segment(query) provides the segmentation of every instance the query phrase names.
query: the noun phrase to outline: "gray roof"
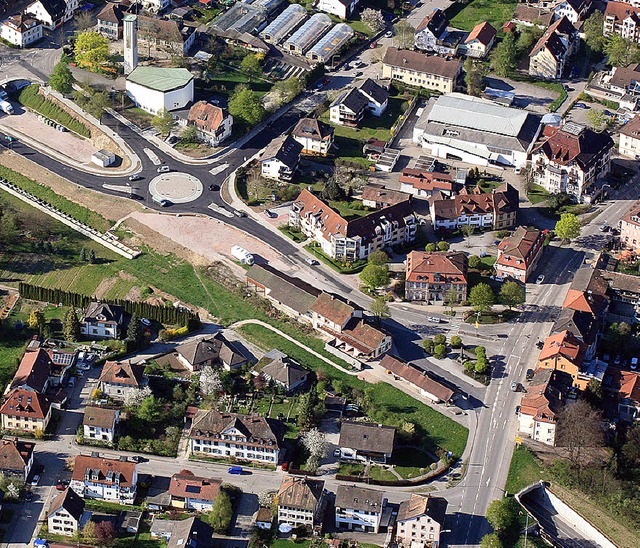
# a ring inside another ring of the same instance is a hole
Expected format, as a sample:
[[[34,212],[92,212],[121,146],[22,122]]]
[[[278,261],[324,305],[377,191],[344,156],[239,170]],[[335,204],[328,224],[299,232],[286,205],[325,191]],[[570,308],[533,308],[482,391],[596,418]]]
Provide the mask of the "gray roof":
[[[209,361],[220,362],[226,366],[231,367],[237,366],[246,362],[248,358],[244,355],[238,346],[224,337],[222,333],[218,332],[212,337],[188,342],[178,346],[175,350],[184,357],[191,365],[196,367]]]
[[[220,15],[213,21],[212,26],[220,30],[234,30],[252,33],[256,31],[267,19],[267,9],[260,5],[249,5],[248,3],[238,2],[225,12]]]
[[[375,513],[381,513],[384,502],[383,492],[376,490],[354,485],[341,485],[337,488],[335,503],[336,508],[359,510],[367,511]]]
[[[564,308],[560,314],[552,327],[551,334],[559,333],[566,330],[571,332],[575,336],[581,339],[585,344],[590,345],[594,342],[598,333],[598,323],[590,313],[567,308]]]
[[[386,426],[378,424],[360,422],[344,421],[341,426],[339,442],[339,446],[354,449],[358,451],[391,454],[393,449],[396,427]]]
[[[340,49],[350,38],[354,36],[354,31],[350,26],[344,23],[341,23],[336,25],[327,32],[307,53],[307,58],[313,59],[315,54],[319,60],[328,61],[330,57]]]
[[[291,4],[273,21],[259,34],[264,37],[269,37],[269,41],[275,43],[279,43],[307,17],[307,10],[302,6],[298,4]]]
[[[309,371],[300,366],[299,364],[277,349],[273,349],[264,356],[257,365],[256,369],[265,376],[283,385],[288,389],[307,378]]]
[[[326,14],[320,13],[316,13],[299,28],[285,43],[288,50],[289,44],[298,48],[304,53],[319,39],[332,24],[331,20]]]
[[[389,93],[386,89],[375,82],[371,78],[367,78],[358,84],[357,83],[357,88],[363,93],[374,101],[380,104],[384,103],[389,98]]]
[[[267,264],[254,264],[247,272],[247,279],[264,286],[269,290],[268,297],[292,309],[301,314],[307,313],[313,305],[322,291],[298,278],[290,277]]]
[[[344,104],[345,107],[349,108],[352,112],[357,113],[364,109],[368,104],[369,101],[367,97],[356,88],[352,88],[345,91],[336,98],[331,105],[332,107],[337,105]]]
[[[199,548],[209,548],[213,547],[213,529],[207,524],[195,517],[192,517],[188,519],[176,522],[172,529],[171,537],[167,544],[167,548],[183,548],[191,546]]]
[[[267,147],[266,147],[261,159],[264,161],[272,159],[277,159],[292,170],[297,164],[299,160],[303,145],[299,143],[289,135],[274,139]]]
[[[85,501],[70,488],[67,488],[65,491],[57,495],[51,503],[49,510],[49,515],[52,515],[60,509],[63,508],[78,521],[80,520],[84,511]]]

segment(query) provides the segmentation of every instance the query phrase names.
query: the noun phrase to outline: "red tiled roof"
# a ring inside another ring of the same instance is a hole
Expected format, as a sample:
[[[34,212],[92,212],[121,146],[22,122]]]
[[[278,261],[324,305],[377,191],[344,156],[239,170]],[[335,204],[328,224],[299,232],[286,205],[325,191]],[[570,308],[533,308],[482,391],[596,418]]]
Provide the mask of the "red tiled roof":
[[[30,461],[36,443],[5,439],[0,442],[0,470],[11,470],[24,472],[26,465]]]
[[[20,388],[14,388],[7,396],[4,403],[0,409],[0,414],[4,415],[15,416],[22,418],[31,418],[43,420],[49,412],[50,404],[48,400],[44,396],[37,392]]]
[[[485,21],[480,23],[476,25],[469,35],[465,41],[467,44],[476,39],[485,46],[488,46],[495,37],[497,32],[489,23]]]
[[[541,244],[541,238],[542,234],[541,230],[522,227],[518,227],[512,235],[502,240],[498,246],[499,253],[497,264],[523,270],[527,270],[533,257],[528,256],[536,246]]]
[[[28,351],[23,356],[17,371],[11,383],[11,388],[27,386],[39,392],[43,392],[48,378],[53,365],[51,358],[45,349],[40,348],[34,351]]]
[[[577,135],[564,130],[564,126],[560,128],[552,128],[546,133],[550,134],[534,152],[542,152],[550,161],[562,165],[567,165],[575,161],[583,170],[587,169],[605,155],[614,146],[613,139],[605,132],[596,132],[586,127]]]
[[[120,384],[137,387],[142,385],[144,376],[144,367],[130,362],[121,362],[109,361],[104,364],[99,381],[109,384]]]
[[[396,204],[407,200],[408,196],[406,193],[400,191],[388,189],[382,185],[374,183],[367,183],[362,190],[362,201],[372,201],[383,204]]]
[[[449,401],[455,392],[428,376],[427,372],[419,370],[410,364],[408,364],[399,359],[387,354],[383,358],[380,362],[381,367],[390,371],[408,382],[445,402]]]
[[[640,116],[637,115],[628,122],[620,129],[620,133],[635,139],[640,139]]]
[[[619,393],[620,397],[633,400],[640,403],[640,374],[635,372],[620,370],[620,384]]]
[[[223,110],[219,107],[206,102],[207,101],[199,101],[190,108],[187,119],[189,124],[195,125],[199,130],[207,132],[216,132],[225,118]]]
[[[521,401],[521,414],[532,416],[536,421],[551,423],[555,423],[557,418],[557,413],[561,405],[562,399],[560,391],[553,383],[557,371],[549,369],[537,370],[527,392]]]
[[[355,309],[348,304],[328,293],[322,293],[317,299],[310,310],[336,324],[341,326],[352,317]]]
[[[124,488],[133,487],[132,483],[136,469],[136,463],[132,462],[82,455],[78,455],[75,459],[73,475],[72,480],[83,482],[85,481],[85,474],[89,469],[90,473],[96,470],[99,472],[97,480],[91,478],[91,482],[110,484],[114,483],[115,475],[119,476],[119,485]]]
[[[453,191],[454,187],[453,179],[449,174],[438,172],[434,172],[411,168],[404,168],[399,179],[399,183],[406,183],[411,185],[416,189],[428,191],[444,190],[449,191]]]
[[[584,353],[584,345],[570,332],[566,330],[547,337],[539,356],[539,362],[557,356],[563,356],[576,365],[580,366]]]
[[[467,284],[467,262],[464,254],[455,252],[437,252],[411,251],[407,257],[407,262],[406,281],[427,281],[430,283],[443,283]]]
[[[630,16],[638,22],[639,20],[638,16],[640,13],[640,8],[634,8],[630,3],[610,1],[606,3],[605,18],[608,16],[613,16],[617,21],[621,22],[625,19]]]
[[[219,492],[222,481],[218,479],[199,477],[188,471],[172,475],[168,492],[172,497],[176,497],[197,499],[207,501],[214,501]]]

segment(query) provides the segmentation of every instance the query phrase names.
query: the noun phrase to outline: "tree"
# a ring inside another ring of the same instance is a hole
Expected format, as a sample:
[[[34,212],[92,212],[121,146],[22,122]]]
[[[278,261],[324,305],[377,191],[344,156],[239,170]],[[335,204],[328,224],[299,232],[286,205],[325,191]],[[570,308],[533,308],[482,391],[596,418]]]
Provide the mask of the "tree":
[[[95,533],[96,526],[95,522],[89,520],[86,524],[82,530],[82,536],[81,534],[82,539],[86,542],[93,542],[96,537],[96,531]]]
[[[142,333],[140,320],[135,312],[131,316],[127,330],[127,339],[136,345],[138,344],[141,338]]]
[[[600,109],[592,108],[586,114],[586,118],[588,122],[595,130],[599,130],[609,122],[609,117],[605,115],[604,111]]]
[[[598,10],[595,10],[584,23],[583,28],[585,35],[585,44],[592,50],[598,52],[602,52],[607,38],[603,36],[603,32],[604,20],[602,12]]]
[[[92,71],[98,71],[100,67],[107,59],[109,54],[108,45],[108,39],[97,32],[93,31],[86,31],[79,34],[76,39],[74,48],[75,54],[75,59],[78,65],[82,68],[86,68]]]
[[[321,459],[326,456],[327,446],[326,436],[316,428],[312,428],[301,435],[301,440],[302,444],[309,453],[309,457],[307,461],[307,466],[310,471],[315,472],[317,471]]]
[[[265,110],[260,98],[256,93],[244,85],[240,85],[235,90],[228,103],[228,109],[230,113],[234,118],[242,120],[249,126],[255,126],[265,117]]]
[[[486,518],[498,534],[503,534],[507,532],[511,529],[518,526],[518,503],[512,498],[505,498],[492,501],[486,511]]]
[[[391,317],[390,310],[386,298],[383,296],[378,296],[373,301],[370,306],[370,311],[376,319],[378,324],[380,324],[382,320]]]
[[[574,213],[562,213],[560,218],[557,222],[554,229],[555,234],[564,241],[567,242],[579,236],[581,231],[581,226],[580,219]]]
[[[439,359],[443,359],[447,354],[447,348],[445,344],[437,344],[434,349],[433,354],[434,357]]]
[[[453,335],[450,340],[450,344],[452,348],[460,348],[462,345],[462,341],[461,337],[457,335]]]
[[[433,354],[435,345],[434,339],[429,338],[422,340],[422,346],[425,351],[429,354]]]
[[[469,247],[469,239],[473,234],[475,230],[474,226],[470,224],[466,224],[461,227],[461,229],[462,233],[466,240],[466,246]],[[469,266],[471,266],[470,263]]]
[[[433,243],[428,243],[425,247],[425,251],[428,252],[435,252],[436,250],[436,244],[432,242]]]
[[[465,76],[465,83],[467,87],[467,94],[474,96],[480,96],[482,92],[484,79],[486,72],[486,67],[483,62],[475,61],[470,57],[466,59],[464,66]]]
[[[166,109],[162,109],[153,117],[151,121],[151,125],[164,137],[168,136],[174,126],[175,121],[170,113]]]
[[[468,264],[469,268],[474,269],[478,269],[480,266],[482,262],[480,257],[476,255],[471,255],[468,259]],[[467,226],[469,225],[464,225]]]
[[[394,42],[399,49],[413,49],[415,44],[415,37],[416,29],[404,20],[402,20],[393,26],[395,34]]]
[[[82,248],[80,254],[80,260],[83,261],[83,262],[87,260],[87,256],[86,249],[84,248]]]
[[[440,334],[436,334],[433,338],[436,345],[441,344],[445,344],[446,342],[446,337],[444,334],[438,333]]]
[[[221,381],[219,371],[210,366],[205,366],[200,373],[199,381],[200,391],[204,397],[210,397],[215,395],[223,390],[223,384]]]
[[[389,257],[386,252],[381,250],[370,253],[367,260],[368,264],[381,265],[386,265],[389,261]]]
[[[134,409],[139,407],[144,400],[152,395],[151,389],[147,385],[141,389],[137,390],[131,390],[125,391],[122,397],[123,403],[126,408],[130,409]]]
[[[313,428],[317,423],[320,411],[320,403],[317,392],[314,389],[301,395],[297,405],[298,415],[298,424],[303,431]]]
[[[201,518],[212,527],[217,534],[227,534],[233,514],[233,507],[231,499],[229,495],[225,489],[221,489],[214,501],[211,511]]]
[[[96,260],[96,255],[94,250],[92,248],[89,253],[89,263],[94,264]]]
[[[460,295],[458,291],[457,291],[455,287],[452,287],[445,292],[444,303],[449,307],[451,312],[453,313],[453,307],[460,302]]]
[[[43,313],[38,309],[33,309],[30,314],[28,320],[28,327],[31,329],[37,329],[40,334],[41,334],[44,328],[46,322]]]
[[[198,135],[198,131],[196,127],[192,125],[188,125],[182,133],[182,142],[187,143],[197,143],[199,139]]]
[[[362,271],[359,276],[361,281],[366,289],[370,291],[373,291],[381,287],[386,287],[390,284],[390,279],[387,265],[382,265],[368,264]]]
[[[73,89],[74,78],[68,65],[68,58],[64,55],[59,62],[55,66],[51,74],[49,81],[49,85],[56,91],[64,95],[71,93]]]
[[[271,91],[280,95],[280,104],[288,103],[294,99],[302,91],[303,87],[302,83],[298,77],[291,77],[284,80],[280,80],[274,84]]]
[[[242,60],[240,64],[240,70],[249,76],[249,80],[251,83],[252,78],[256,77],[262,73],[262,68],[259,60],[256,54],[247,54]]]
[[[258,494],[258,502],[260,507],[267,508],[271,508],[274,502],[277,492],[272,490],[266,490],[268,491],[263,491]]]
[[[361,13],[361,21],[365,23],[373,33],[377,33],[383,29],[385,24],[384,18],[381,11],[368,8],[364,8]]]
[[[495,297],[493,291],[489,285],[485,283],[479,283],[472,288],[469,294],[469,301],[471,305],[476,312],[485,312],[491,309],[495,301]]]
[[[99,121],[100,121],[106,110],[106,109],[110,107],[110,100],[108,94],[105,92],[97,92],[92,95],[87,103],[84,108],[87,112],[93,116]]]
[[[449,251],[450,247],[450,245],[448,242],[444,241],[440,241],[439,243],[438,241],[437,247],[438,251],[444,252]]]
[[[328,179],[325,183],[322,190],[321,194],[323,199],[330,201],[340,201],[345,198],[345,194],[344,190],[340,185],[337,180],[335,176]]]
[[[503,548],[504,545],[497,533],[491,533],[486,535],[481,539],[480,546],[482,548]]]
[[[514,281],[507,281],[501,287],[499,295],[499,299],[501,303],[509,307],[510,311],[514,307],[523,304],[525,301],[525,290],[521,285]]]
[[[99,546],[110,546],[114,541],[116,537],[116,530],[113,522],[109,521],[101,521],[96,525],[94,533],[95,537],[96,544]]]
[[[142,401],[136,411],[136,416],[142,420],[153,424],[159,422],[160,418],[161,418],[162,406],[161,402],[152,395]]]
[[[75,16],[75,26],[76,30],[81,32],[91,28],[95,26],[95,23],[91,14],[89,11],[80,11]]]
[[[586,462],[585,449],[592,447],[600,447],[604,441],[604,433],[601,425],[602,417],[601,412],[593,407],[585,399],[578,399],[574,404],[563,407],[558,416],[557,432],[556,437],[558,445],[567,448],[569,452],[569,460],[573,466],[577,468],[579,478]]]
[[[607,40],[604,46],[604,51],[608,57],[609,64],[616,67],[625,67],[632,63],[640,61],[640,50],[637,44],[625,39],[620,35],[614,32]]]
[[[494,49],[490,57],[491,65],[496,73],[500,76],[507,77],[516,69],[517,52],[514,33],[507,33],[504,39]]]
[[[71,342],[75,342],[79,340],[80,336],[80,326],[78,318],[74,309],[70,308],[66,313],[64,317],[63,324],[63,334],[66,340]]]

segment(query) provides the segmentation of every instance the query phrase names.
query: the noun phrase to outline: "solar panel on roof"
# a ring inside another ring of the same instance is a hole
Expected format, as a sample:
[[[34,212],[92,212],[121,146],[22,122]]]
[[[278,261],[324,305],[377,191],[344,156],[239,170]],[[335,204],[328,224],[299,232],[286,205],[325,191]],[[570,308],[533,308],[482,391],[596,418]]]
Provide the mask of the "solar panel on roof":
[[[200,486],[194,485],[187,485],[185,491],[189,493],[200,493],[201,490]]]
[[[566,132],[576,136],[580,135],[585,128],[585,127],[574,122],[568,122],[563,126],[562,130]]]

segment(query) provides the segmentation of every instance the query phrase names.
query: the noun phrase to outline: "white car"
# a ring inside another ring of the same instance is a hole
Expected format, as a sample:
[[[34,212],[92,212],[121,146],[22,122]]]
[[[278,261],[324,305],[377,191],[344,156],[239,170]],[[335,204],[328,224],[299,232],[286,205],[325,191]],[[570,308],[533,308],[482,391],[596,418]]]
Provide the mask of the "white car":
[[[317,260],[312,258],[306,258],[305,261],[308,264],[313,266],[319,264]]]
[[[157,171],[159,173],[166,173],[170,171],[170,170],[169,166],[164,165],[159,167],[158,166]]]
[[[391,38],[393,36],[393,32],[391,31],[387,31],[384,36],[388,38]]]
[[[429,317],[428,320],[433,323],[441,323],[441,318],[437,317],[433,316],[435,317]]]
[[[637,357],[633,357],[632,359],[631,357],[630,367],[632,370],[636,370],[638,366],[638,359]]]
[[[540,284],[544,281],[545,277],[545,276],[541,274],[537,277],[535,282],[536,284]]]
[[[31,482],[32,487],[33,486],[37,486],[39,484],[40,476],[36,474],[33,478]]]

